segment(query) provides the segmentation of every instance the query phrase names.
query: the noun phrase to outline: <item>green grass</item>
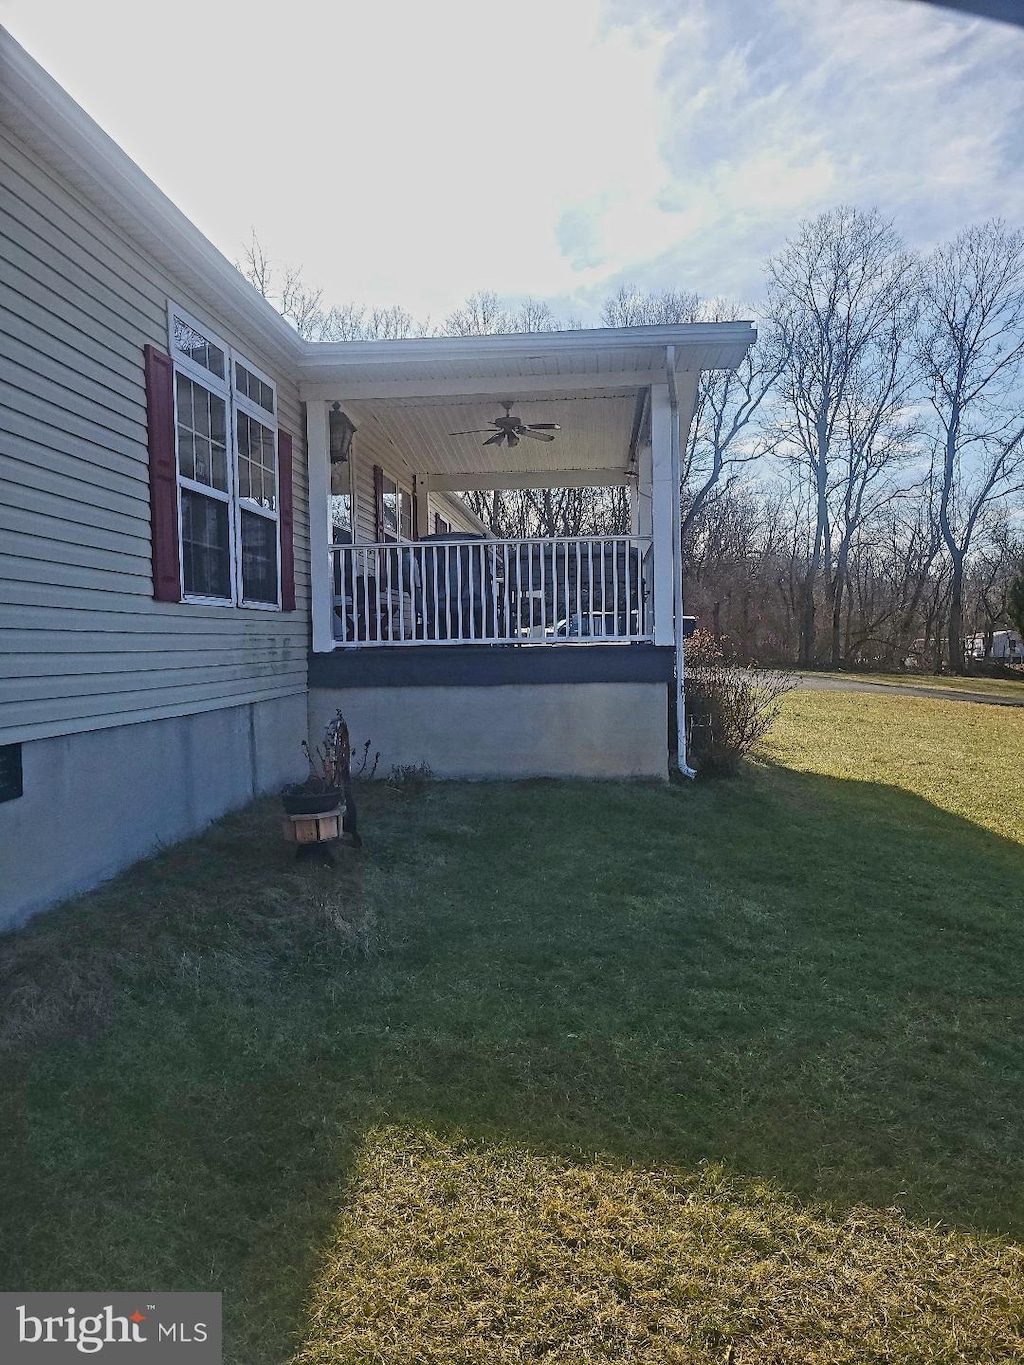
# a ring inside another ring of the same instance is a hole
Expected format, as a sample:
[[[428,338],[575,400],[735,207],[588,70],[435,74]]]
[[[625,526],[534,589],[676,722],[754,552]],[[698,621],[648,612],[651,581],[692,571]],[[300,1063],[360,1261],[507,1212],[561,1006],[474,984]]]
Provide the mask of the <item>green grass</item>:
[[[966,692],[1011,698],[1024,702],[1024,671],[1016,678],[994,678],[981,675],[962,676],[945,674],[939,675],[924,673],[881,673],[852,671],[843,672],[815,671],[806,675],[810,678],[834,679],[849,682],[861,682],[889,686],[908,686],[955,692]]]
[[[231,1365],[561,1361],[720,1362],[734,1345],[736,1362],[1002,1362],[1024,1358],[1024,840],[1019,797],[1024,718],[1018,711],[888,696],[794,693],[760,761],[738,781],[669,788],[639,784],[436,784],[416,799],[379,787],[365,796],[363,854],[345,853],[335,870],[294,865],[266,802],[9,938],[0,949],[0,1289],[221,1289]]]
[[[866,794],[868,804],[881,812],[887,799],[893,803],[894,818],[905,808],[904,794],[918,795],[934,807],[1024,846],[1024,715],[1011,708],[972,706],[940,698],[888,697],[883,694],[797,691],[788,695],[784,721],[764,743],[764,757],[789,770],[891,788],[888,798],[874,788]]]

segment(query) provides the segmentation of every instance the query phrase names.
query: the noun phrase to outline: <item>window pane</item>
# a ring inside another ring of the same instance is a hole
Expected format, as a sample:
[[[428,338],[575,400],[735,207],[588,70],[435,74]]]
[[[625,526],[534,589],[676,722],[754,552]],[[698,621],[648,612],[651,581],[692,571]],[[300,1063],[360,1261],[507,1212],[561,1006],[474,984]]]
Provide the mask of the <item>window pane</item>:
[[[242,571],[243,595],[244,600],[276,604],[278,599],[277,586],[277,521],[242,509],[241,518]]]
[[[210,442],[205,438],[198,435],[194,438],[195,464],[195,470],[194,475],[196,482],[214,486]]]
[[[226,448],[222,445],[213,444],[212,449],[212,482],[213,486],[223,491],[227,491],[228,486],[227,479],[227,465]]]
[[[333,494],[330,500],[332,524],[335,542],[338,542],[338,534],[342,533],[342,543],[350,543],[352,529],[351,506],[351,496],[348,492],[343,494]]]
[[[181,500],[183,577],[185,594],[231,599],[228,508],[226,503],[183,488]]]
[[[276,478],[276,458],[274,434],[270,428],[262,427],[262,460],[264,472],[263,483],[263,505],[272,510],[277,510]]]
[[[209,437],[210,433],[210,405],[209,400],[211,396],[200,388],[197,388],[194,395],[194,427],[197,434]]]
[[[274,392],[272,387],[264,382],[256,375],[240,363],[236,361],[235,368],[235,386],[238,392],[242,394],[269,412],[274,413]]]
[[[227,441],[226,424],[226,403],[210,394],[210,431],[211,439],[222,448],[226,448]]]
[[[176,375],[177,420],[186,427],[194,429],[194,417],[192,409],[192,386],[189,380],[179,371]]]
[[[175,315],[173,319],[173,332],[175,349],[223,380],[226,372],[224,352],[193,326],[181,318]]]
[[[398,498],[397,491],[389,491],[385,490],[383,497],[383,518],[385,537],[390,538],[397,538],[398,532]]]
[[[180,373],[176,377],[178,420],[177,432],[179,469],[182,476],[227,492],[227,475],[225,431],[226,425],[226,401]]]
[[[190,479],[195,479],[194,436],[190,429],[179,424],[177,429],[178,437],[178,462],[181,475]]]
[[[269,510],[277,510],[276,483],[276,461],[273,431],[240,411],[237,415],[237,438],[239,481],[239,495],[258,502]]]

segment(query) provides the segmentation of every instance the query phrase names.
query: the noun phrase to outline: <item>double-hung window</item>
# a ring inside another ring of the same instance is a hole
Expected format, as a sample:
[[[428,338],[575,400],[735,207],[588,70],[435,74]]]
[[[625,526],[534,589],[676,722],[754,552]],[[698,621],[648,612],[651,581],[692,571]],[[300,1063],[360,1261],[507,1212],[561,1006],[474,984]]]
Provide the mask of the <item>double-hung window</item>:
[[[280,512],[275,385],[247,359],[233,351],[185,311],[170,304],[170,344],[174,367],[175,443],[179,497],[182,597],[188,600],[270,609],[281,607]]]
[[[379,481],[380,497],[380,504],[378,508],[378,522],[382,540],[386,542],[413,539],[413,504],[411,491],[401,486],[398,482],[382,471]]]

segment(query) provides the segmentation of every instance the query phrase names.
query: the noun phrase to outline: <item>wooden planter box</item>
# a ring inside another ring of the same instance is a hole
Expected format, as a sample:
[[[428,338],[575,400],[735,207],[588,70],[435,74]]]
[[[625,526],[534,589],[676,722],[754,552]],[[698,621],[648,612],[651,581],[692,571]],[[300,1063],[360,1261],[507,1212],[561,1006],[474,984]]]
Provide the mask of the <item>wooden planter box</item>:
[[[283,830],[286,839],[298,845],[304,845],[336,841],[341,837],[344,806],[333,810],[307,814],[287,815],[283,822]]]

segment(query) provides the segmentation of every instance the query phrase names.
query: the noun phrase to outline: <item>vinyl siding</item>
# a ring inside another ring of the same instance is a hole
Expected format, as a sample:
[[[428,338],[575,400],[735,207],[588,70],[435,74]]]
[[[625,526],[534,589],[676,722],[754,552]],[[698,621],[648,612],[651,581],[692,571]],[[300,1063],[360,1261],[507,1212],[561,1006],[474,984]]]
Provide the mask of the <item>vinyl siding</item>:
[[[433,533],[435,515],[439,515],[449,526],[454,531],[480,534],[480,527],[465,510],[460,507],[457,498],[448,498],[442,495],[431,494],[428,499],[429,503],[431,526],[431,533]]]
[[[309,632],[308,497],[304,421],[295,380],[262,346],[259,335],[242,335],[219,320],[183,279],[173,278],[0,129],[0,716],[0,743],[65,734],[304,693]],[[143,347],[147,342],[167,351],[167,297],[192,312],[273,379],[278,387],[278,425],[294,437],[293,497],[297,611],[290,613],[153,601]]]
[[[372,466],[379,465],[387,476],[399,483],[411,492],[413,487],[414,472],[408,461],[371,419],[359,427],[353,443],[353,471],[352,484],[355,498],[354,539],[361,543],[373,543],[376,538],[376,521]],[[479,528],[467,514],[459,510],[457,500],[431,494],[428,499],[430,515],[430,528],[421,528],[423,534],[433,534],[434,516],[438,512],[453,530],[479,533]]]
[[[371,419],[360,425],[353,441],[354,486],[355,496],[355,541],[363,543],[373,543],[376,539],[376,518],[372,469],[378,464],[388,476],[411,491],[413,484],[413,473],[399,451],[391,443]]]

